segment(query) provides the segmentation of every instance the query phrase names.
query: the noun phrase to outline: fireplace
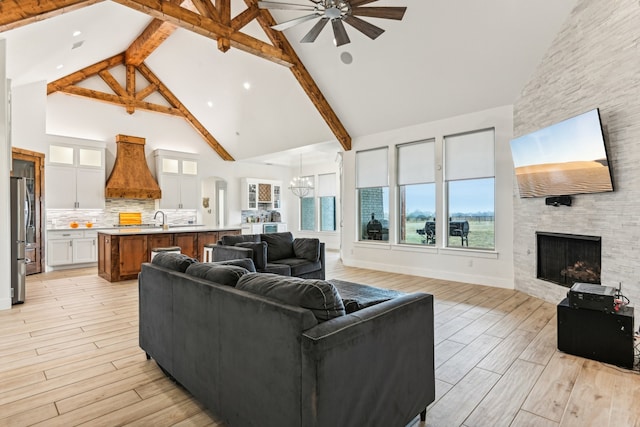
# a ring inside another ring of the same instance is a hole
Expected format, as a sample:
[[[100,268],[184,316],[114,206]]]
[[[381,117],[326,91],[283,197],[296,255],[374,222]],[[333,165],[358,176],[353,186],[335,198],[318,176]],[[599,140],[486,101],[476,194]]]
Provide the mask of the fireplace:
[[[537,278],[571,288],[574,282],[593,283],[600,283],[601,255],[601,238],[597,236],[591,236],[540,232],[536,232],[537,238]]]

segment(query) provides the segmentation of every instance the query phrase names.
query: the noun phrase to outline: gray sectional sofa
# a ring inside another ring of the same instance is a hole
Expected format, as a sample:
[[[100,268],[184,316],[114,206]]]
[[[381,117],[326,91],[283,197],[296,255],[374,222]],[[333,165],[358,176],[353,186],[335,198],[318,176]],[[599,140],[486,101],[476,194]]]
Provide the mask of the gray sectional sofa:
[[[419,414],[424,417],[427,407],[435,398],[434,361],[433,296],[425,293],[401,294],[347,282],[304,279],[252,272],[253,262],[247,259],[216,263],[199,263],[181,254],[160,254],[150,263],[145,263],[139,276],[140,346],[165,371],[229,426],[292,427],[404,426]],[[341,287],[349,300],[340,297]],[[360,304],[359,294],[365,295]]]
[[[294,238],[291,232],[276,233],[224,236],[213,248],[213,261],[217,262],[242,258],[249,258],[253,260],[256,270],[262,272],[313,279],[325,279],[325,244],[314,238]]]

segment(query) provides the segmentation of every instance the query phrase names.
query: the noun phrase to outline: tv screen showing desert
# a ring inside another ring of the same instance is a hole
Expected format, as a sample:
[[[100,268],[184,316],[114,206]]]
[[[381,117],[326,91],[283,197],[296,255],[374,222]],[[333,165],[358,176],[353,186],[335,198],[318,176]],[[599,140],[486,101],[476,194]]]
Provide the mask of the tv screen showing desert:
[[[613,191],[613,187],[600,124],[598,110],[593,110],[527,135],[511,140],[511,146],[520,197],[537,197],[567,195]]]

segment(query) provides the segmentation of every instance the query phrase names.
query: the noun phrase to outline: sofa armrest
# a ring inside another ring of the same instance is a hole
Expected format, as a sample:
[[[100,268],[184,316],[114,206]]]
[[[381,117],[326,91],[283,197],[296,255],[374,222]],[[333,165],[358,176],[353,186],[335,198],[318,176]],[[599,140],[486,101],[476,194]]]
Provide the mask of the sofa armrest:
[[[315,410],[310,412],[304,425],[354,425],[353,420],[374,419],[381,425],[405,425],[435,400],[434,355],[433,296],[422,292],[402,296],[320,324],[306,331],[302,337],[303,375],[303,401],[311,401]]]
[[[231,260],[235,259],[246,258],[252,258],[253,253],[252,249],[218,244],[213,247],[213,256],[212,258],[214,262]]]

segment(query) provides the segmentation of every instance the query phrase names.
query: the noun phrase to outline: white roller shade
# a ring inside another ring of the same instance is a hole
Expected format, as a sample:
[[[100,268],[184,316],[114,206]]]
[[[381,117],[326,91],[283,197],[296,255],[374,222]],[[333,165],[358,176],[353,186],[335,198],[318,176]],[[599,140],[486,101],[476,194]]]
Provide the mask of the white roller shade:
[[[356,152],[356,187],[361,188],[384,187],[388,186],[388,147]]]
[[[414,143],[400,145],[397,147],[398,159],[398,185],[405,185],[435,182],[435,140],[428,140]]]
[[[336,173],[331,173],[329,174],[324,174],[318,175],[318,197],[327,197],[336,196]]]
[[[494,159],[494,130],[490,129],[466,134],[445,137],[445,180],[455,180],[491,177],[495,176]]]

